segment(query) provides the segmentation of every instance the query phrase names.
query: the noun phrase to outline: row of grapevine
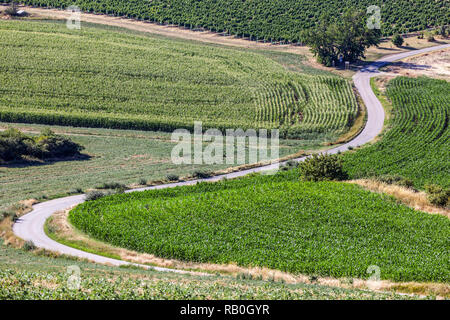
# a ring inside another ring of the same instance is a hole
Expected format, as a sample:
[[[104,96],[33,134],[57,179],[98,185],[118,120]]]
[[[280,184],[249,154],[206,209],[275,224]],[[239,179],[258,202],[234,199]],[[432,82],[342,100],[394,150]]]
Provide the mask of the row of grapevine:
[[[345,80],[337,78],[322,76],[304,76],[298,77],[293,77],[275,85],[266,85],[262,87],[257,95],[257,122],[263,124],[270,123],[280,127],[287,132],[288,135],[301,136],[307,133],[331,133],[340,134],[346,131],[352,124],[358,113],[358,107],[353,94],[351,85]]]
[[[314,25],[322,14],[327,13],[337,18],[344,9],[353,8],[366,11],[369,6],[375,5],[381,7],[382,29],[383,34],[390,35],[396,32],[407,32],[421,30],[433,26],[450,24],[449,1],[419,0],[362,0],[358,1],[350,0],[286,0],[282,1],[270,0],[248,1],[234,0],[95,0],[22,0],[23,3],[37,6],[65,8],[71,5],[76,5],[86,12],[104,13],[117,16],[123,16],[160,23],[173,24],[190,28],[204,28],[214,31],[250,38],[254,40],[277,41],[285,40],[295,42],[301,41],[299,32]]]

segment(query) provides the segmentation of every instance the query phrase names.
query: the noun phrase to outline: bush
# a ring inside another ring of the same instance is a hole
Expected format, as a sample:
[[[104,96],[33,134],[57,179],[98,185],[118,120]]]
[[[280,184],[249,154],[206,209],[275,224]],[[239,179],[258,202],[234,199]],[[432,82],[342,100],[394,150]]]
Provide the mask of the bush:
[[[447,38],[449,34],[449,31],[447,27],[445,26],[441,26],[440,30],[439,31],[439,36],[440,34],[443,38]]]
[[[125,189],[126,188],[119,187],[115,187],[117,188],[109,188],[109,190],[102,191],[98,190],[91,191],[87,193],[86,192],[85,201],[93,201],[101,198],[107,196],[115,194],[119,194],[124,193]],[[110,185],[114,186],[117,184],[112,184]]]
[[[179,180],[179,176],[174,174],[169,174],[166,176],[167,180],[172,181],[177,181]]]
[[[78,155],[84,148],[67,138],[55,134],[49,129],[44,130],[39,136],[35,138],[24,134],[18,130],[10,127],[9,129],[0,134],[0,160],[5,162],[19,160],[23,160],[23,157],[31,157],[39,159],[66,157]]]
[[[52,158],[67,157],[76,155],[80,153],[84,148],[67,138],[56,134],[50,130],[46,128],[36,140],[36,144],[42,154],[38,157],[42,159],[45,158]]]
[[[93,201],[101,198],[109,194],[109,193],[101,191],[91,191],[87,193],[85,197],[85,201]]]
[[[24,249],[26,251],[32,251],[36,249],[36,247],[34,243],[30,240],[27,241],[23,244],[22,249]]]
[[[446,189],[438,185],[432,184],[430,185],[426,185],[425,188],[428,198],[429,202],[434,205],[445,207],[449,204],[450,190],[450,188],[446,188]]]
[[[72,194],[82,194],[83,192],[84,191],[80,188],[76,188],[71,190],[67,193]]]
[[[140,185],[145,185],[143,186],[147,185],[147,180],[143,178],[141,178],[138,183]]]
[[[323,154],[319,155],[315,154],[299,164],[300,175],[302,180],[307,181],[322,181],[339,180],[343,180],[347,179],[347,174],[343,171],[342,162],[340,157],[336,155],[331,155]]]
[[[413,188],[415,186],[414,185],[413,181],[407,178],[403,177],[399,175],[383,175],[375,178],[377,180],[384,183],[388,184],[392,184],[409,188]]]
[[[121,189],[125,190],[127,189],[126,185],[116,182],[112,182],[108,183],[104,183],[96,188],[99,189],[110,189],[114,190]]]
[[[435,40],[434,36],[432,35],[434,34],[428,34],[427,39],[428,42],[434,42]]]
[[[403,37],[399,34],[395,34],[392,38],[392,43],[397,47],[401,47],[404,42],[404,41]]]
[[[199,179],[203,179],[208,178],[212,176],[212,172],[208,171],[204,171],[198,170],[193,173],[193,177]]]
[[[12,5],[8,7],[5,11],[5,14],[11,16],[11,17],[16,16],[18,16],[18,8],[16,3],[12,3]]]
[[[291,167],[297,167],[299,164],[299,162],[294,160],[289,160],[286,162],[286,166]]]

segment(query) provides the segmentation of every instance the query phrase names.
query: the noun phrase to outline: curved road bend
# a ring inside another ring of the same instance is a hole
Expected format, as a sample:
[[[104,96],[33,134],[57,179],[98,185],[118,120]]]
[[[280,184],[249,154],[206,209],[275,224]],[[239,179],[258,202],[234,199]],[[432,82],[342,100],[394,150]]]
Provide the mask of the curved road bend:
[[[47,237],[44,231],[44,225],[46,221],[53,213],[67,209],[84,202],[84,195],[78,195],[57,199],[34,205],[32,211],[22,217],[14,224],[13,229],[15,235],[25,240],[31,240],[37,247],[42,248],[63,254],[86,259],[99,263],[117,266],[124,265],[135,265],[159,271],[167,271],[179,273],[192,273],[187,271],[140,265],[124,261],[108,258],[72,248],[61,244]],[[331,154],[348,150],[348,147],[355,147],[360,146],[371,141],[382,131],[385,115],[381,103],[376,97],[370,86],[370,78],[380,74],[379,68],[390,62],[398,60],[414,55],[420,54],[431,51],[450,47],[450,44],[447,44],[393,55],[385,57],[365,67],[354,75],[353,79],[356,87],[360,94],[367,108],[367,122],[365,127],[361,133],[351,141],[343,145],[331,149],[325,152]],[[193,185],[200,181],[218,181],[225,178],[229,179],[276,168],[277,164],[273,164],[266,166],[242,171],[209,178],[175,183],[131,190],[126,192],[135,192],[154,189],[158,189],[188,185]],[[303,161],[305,157],[295,159],[295,161]]]

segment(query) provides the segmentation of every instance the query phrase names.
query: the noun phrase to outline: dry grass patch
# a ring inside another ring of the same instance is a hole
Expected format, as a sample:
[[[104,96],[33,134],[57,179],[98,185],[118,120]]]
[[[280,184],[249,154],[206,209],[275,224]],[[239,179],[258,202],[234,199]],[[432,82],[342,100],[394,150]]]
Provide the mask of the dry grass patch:
[[[15,236],[12,228],[14,223],[13,217],[9,216],[4,218],[4,219],[0,221],[0,236],[4,241],[4,245],[10,245],[15,248],[20,248],[24,245],[25,241]],[[39,202],[35,199],[27,199],[29,200],[24,200],[17,203],[8,208],[6,211],[15,213],[16,218],[18,218],[31,211],[32,211],[32,206]]]
[[[439,214],[450,218],[450,210],[432,205],[428,200],[426,192],[412,190],[412,189],[396,185],[392,185],[384,183],[379,181],[368,179],[360,179],[356,180],[349,181],[349,183],[357,184],[368,190],[379,193],[382,193],[390,195],[394,197],[404,204],[414,209],[432,214]]]

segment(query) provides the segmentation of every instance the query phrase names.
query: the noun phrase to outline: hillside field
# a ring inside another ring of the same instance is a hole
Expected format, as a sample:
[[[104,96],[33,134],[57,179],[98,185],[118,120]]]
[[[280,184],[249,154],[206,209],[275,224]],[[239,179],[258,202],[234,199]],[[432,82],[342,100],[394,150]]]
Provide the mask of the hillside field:
[[[367,278],[367,268],[373,264],[381,268],[381,278],[397,281],[425,281],[446,282],[450,281],[448,242],[450,234],[450,221],[445,217],[425,214],[396,203],[392,198],[366,191],[355,185],[333,182],[299,182],[297,169],[273,176],[256,176],[216,183],[204,183],[194,186],[150,191],[105,197],[99,200],[86,202],[78,206],[70,212],[69,219],[72,224],[89,235],[117,246],[179,260],[225,264],[234,262],[241,266],[258,266],[294,273],[338,277],[352,277]]]
[[[263,55],[249,52],[149,36],[143,36],[101,28],[85,27],[80,30],[70,30],[62,23],[11,21],[1,21],[0,26],[0,37],[3,49],[0,53],[0,117],[0,121],[93,127],[169,131],[181,128],[192,129],[194,121],[203,121],[203,128],[280,129],[283,136],[307,139],[321,138],[329,141],[348,131],[358,113],[358,107],[349,81],[338,77],[303,74],[287,71],[282,65]]]
[[[0,300],[48,300],[75,299],[86,300],[113,299],[138,300],[159,299],[163,300],[172,299],[178,300],[195,299],[262,299],[300,300],[313,299],[338,299],[342,297],[349,299],[422,299],[418,296],[407,296],[390,293],[378,293],[365,290],[338,288],[314,284],[288,284],[277,281],[246,280],[230,276],[217,276],[205,277],[185,275],[132,268],[124,268],[110,267],[72,259],[65,257],[54,258],[14,249],[6,246],[0,238]],[[81,290],[69,290],[67,284],[68,278],[67,267],[75,265],[79,266],[81,273]]]

